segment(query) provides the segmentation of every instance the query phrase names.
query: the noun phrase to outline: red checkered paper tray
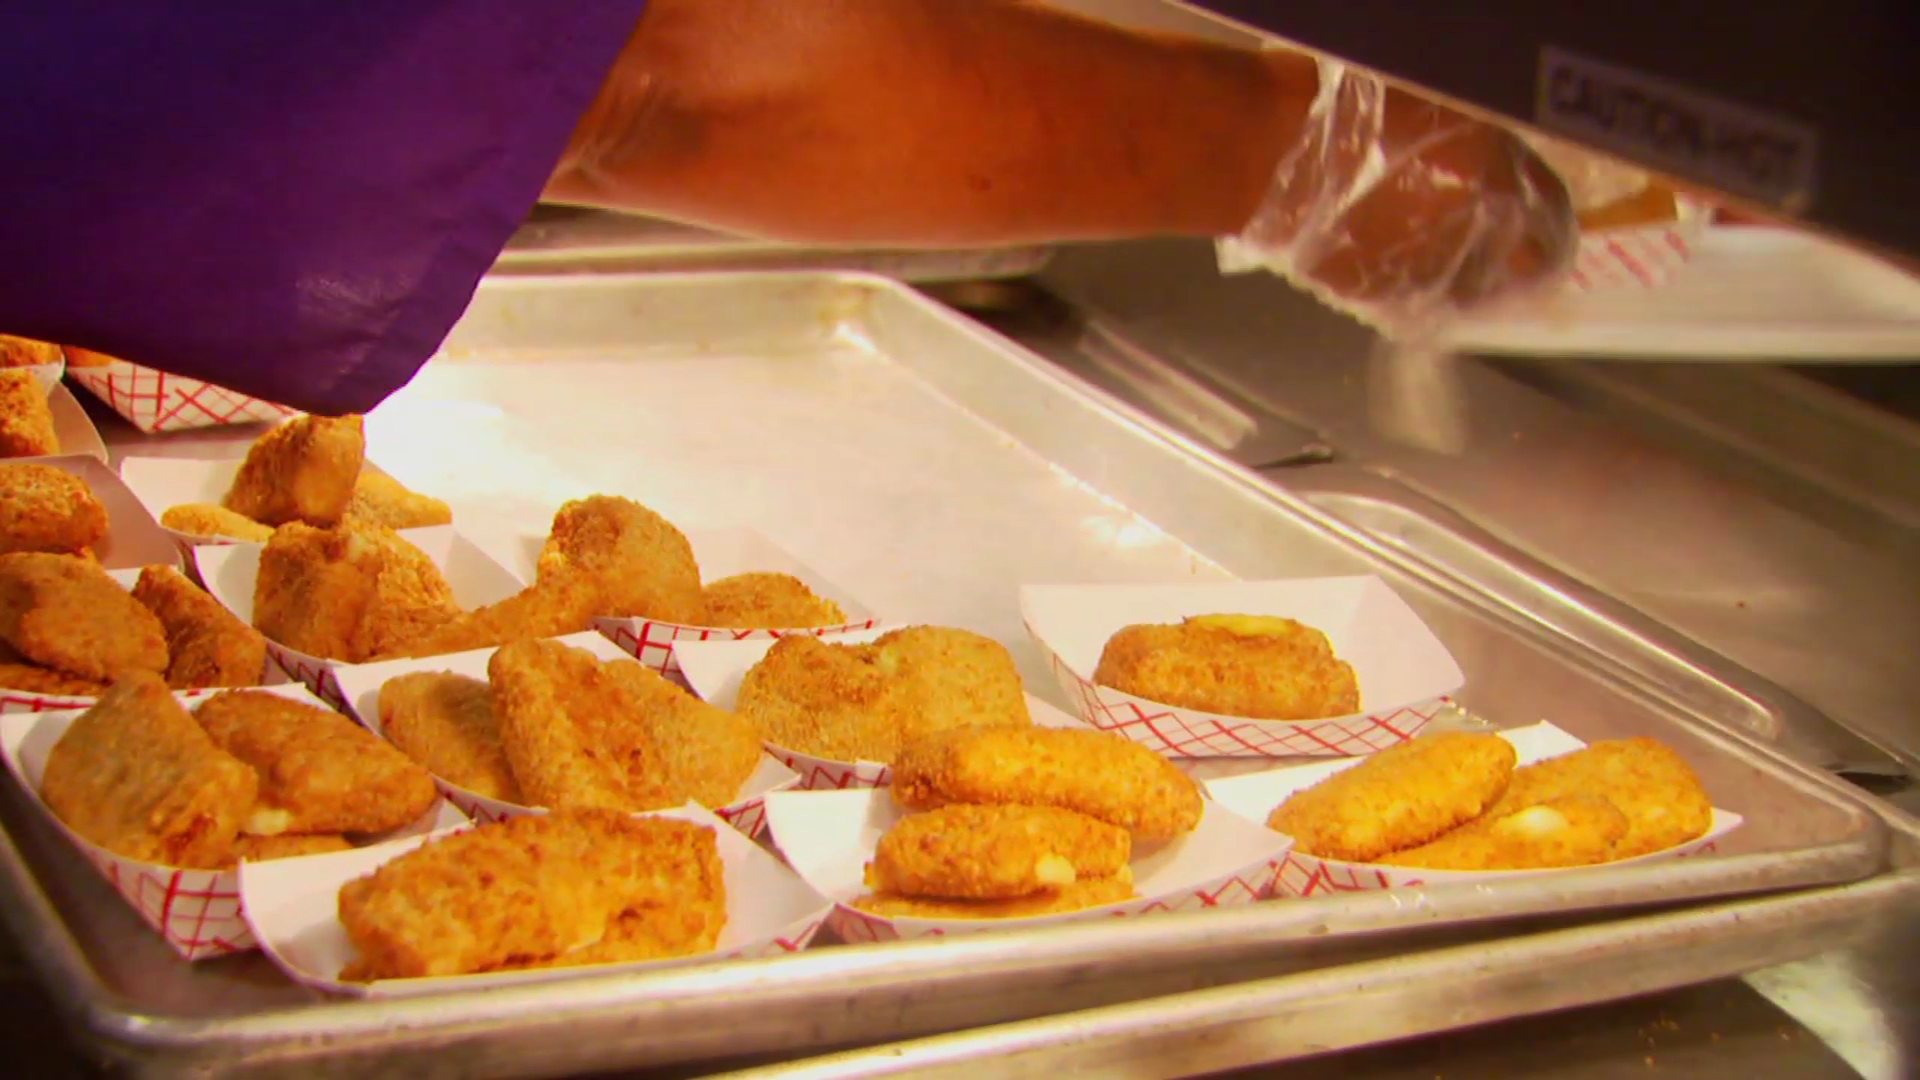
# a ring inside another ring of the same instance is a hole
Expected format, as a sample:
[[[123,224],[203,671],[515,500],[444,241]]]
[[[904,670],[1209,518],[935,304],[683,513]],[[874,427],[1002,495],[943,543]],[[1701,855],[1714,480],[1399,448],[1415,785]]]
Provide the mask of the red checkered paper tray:
[[[0,749],[11,772],[53,824],[87,859],[139,915],[183,958],[193,962],[253,949],[256,939],[243,918],[238,870],[180,869],[123,857],[89,842],[66,827],[38,797],[49,754],[83,711],[65,711],[0,717]],[[465,816],[445,801],[437,801],[427,815],[394,835],[420,835],[466,821]],[[288,685],[272,688],[272,692],[312,705],[323,705],[302,687]],[[191,709],[197,702],[184,693],[178,695]]]
[[[398,531],[399,535],[420,549],[441,570],[457,602],[466,610],[488,605],[518,593],[525,587],[521,580],[450,525]],[[194,547],[192,553],[208,592],[249,625],[254,625],[254,597],[263,545],[254,542]],[[289,674],[335,708],[347,712],[347,703],[334,673],[343,663],[297,651],[268,637],[269,654]]]
[[[1241,905],[1268,897],[1291,841],[1209,802],[1195,831],[1177,840],[1136,851],[1131,864],[1138,898],[1069,913],[1026,918],[965,920],[953,919],[884,918],[854,909],[850,903],[868,891],[863,876],[882,835],[910,812],[898,806],[889,789],[779,793],[768,798],[770,835],[787,861],[810,886],[836,903],[828,924],[843,941],[858,943],[1018,928],[1098,918]]]
[[[198,380],[170,374],[117,359],[107,364],[91,366],[68,365],[66,374],[143,432],[156,433],[219,426],[275,422],[293,414],[293,410]]]
[[[240,886],[249,924],[267,955],[292,979],[325,992],[357,996],[404,996],[537,982],[560,978],[623,973],[782,954],[804,950],[827,917],[833,905],[771,855],[700,806],[693,805],[655,815],[686,820],[713,827],[725,874],[727,924],[713,953],[660,961],[447,977],[383,980],[367,984],[340,982],[335,975],[357,956],[337,915],[339,888],[431,839],[451,834],[457,829],[361,849],[285,861],[243,865]]]
[[[1338,756],[1365,754],[1416,736],[1465,679],[1444,645],[1395,592],[1375,576],[1167,585],[1054,585],[1022,587],[1021,606],[1028,631],[1041,648],[1083,720],[1102,729],[1116,731],[1167,756],[1180,758]],[[1289,617],[1325,633],[1338,657],[1353,666],[1364,712],[1311,721],[1272,721],[1220,715],[1161,704],[1094,684],[1093,677],[1108,639],[1127,625],[1169,623],[1210,613]]]
[[[1590,868],[1502,871],[1455,871],[1379,865],[1324,859],[1294,850],[1288,852],[1276,887],[1280,895],[1310,897],[1332,892],[1370,891],[1397,888],[1500,880],[1549,874],[1562,874]],[[1274,810],[1290,796],[1363,761],[1364,757],[1344,761],[1317,763],[1204,782],[1214,803],[1262,826]],[[1583,749],[1587,743],[1548,722],[1543,722],[1497,733],[1516,747],[1518,765],[1526,765]],[[1715,807],[1709,830],[1698,838],[1672,848],[1603,865],[1619,866],[1712,852],[1720,840],[1744,823],[1740,815]]]
[[[1678,216],[1673,222],[1645,226],[1583,231],[1580,237],[1574,268],[1567,286],[1570,291],[1579,292],[1624,288],[1658,288],[1665,285],[1691,261],[1695,249],[1711,223],[1711,207],[1685,197],[1676,197]]]
[[[342,665],[334,671],[348,711],[364,725],[385,737],[379,707],[380,690],[391,678],[417,671],[450,672],[487,682],[489,662],[496,649],[483,649],[426,659],[409,659],[362,665]],[[764,799],[767,794],[794,787],[801,777],[770,755],[763,755],[760,765],[747,779],[734,802],[715,810],[718,816],[749,837],[757,836],[765,826]],[[481,795],[437,776],[436,781],[447,798],[476,821],[491,822],[542,811]],[[602,660],[632,661],[632,657],[599,633],[589,631],[556,639],[566,644],[587,650]]]

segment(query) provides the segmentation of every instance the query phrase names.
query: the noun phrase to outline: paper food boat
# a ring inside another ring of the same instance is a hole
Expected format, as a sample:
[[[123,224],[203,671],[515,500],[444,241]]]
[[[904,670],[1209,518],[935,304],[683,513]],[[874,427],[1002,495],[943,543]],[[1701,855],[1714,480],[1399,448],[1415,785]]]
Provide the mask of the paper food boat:
[[[362,849],[287,861],[247,864],[242,871],[241,889],[248,921],[263,950],[291,979],[329,993],[357,996],[404,996],[693,965],[798,952],[806,947],[827,917],[832,905],[770,854],[702,808],[693,805],[653,815],[687,820],[713,827],[725,872],[728,920],[714,952],[669,960],[463,976],[387,980],[366,984],[340,982],[335,975],[357,956],[337,915],[339,888],[427,841],[423,836]]]
[[[120,464],[120,475],[128,488],[157,522],[169,508],[189,503],[222,504],[245,457],[219,458],[125,457]],[[160,526],[184,548],[225,545],[240,542],[233,538],[203,536]],[[361,468],[378,473],[385,472],[374,464],[366,461]]]
[[[66,368],[65,358],[51,363],[23,365],[18,369],[30,372],[42,391],[50,395],[59,384]]]
[[[1694,199],[1676,196],[1677,216],[1671,223],[1581,232],[1574,266],[1567,288],[1583,292],[1621,288],[1658,288],[1665,285],[1690,262],[1694,251],[1711,222],[1712,208]]]
[[[408,659],[361,665],[342,665],[334,672],[348,712],[369,728],[385,737],[378,705],[380,690],[391,678],[417,671],[451,672],[487,682],[488,664],[496,649],[491,648],[422,659]],[[799,776],[772,756],[763,754],[757,769],[749,775],[735,801],[714,811],[726,822],[749,837],[757,836],[765,826],[764,799],[769,793],[790,788],[799,783]],[[535,808],[489,798],[437,776],[436,781],[447,798],[477,822],[491,823],[540,811]],[[560,642],[587,650],[602,660],[632,660],[627,653],[598,633],[589,631],[557,638]]]
[[[675,646],[683,676],[693,691],[709,704],[735,711],[742,678],[771,650],[775,640],[763,638],[737,641],[682,641]],[[799,776],[796,790],[850,789],[883,787],[891,782],[890,765],[871,761],[850,762],[819,757],[769,743],[765,749]],[[1029,693],[1026,700],[1035,725],[1050,727],[1082,727],[1086,725]],[[859,644],[873,641],[894,627],[881,627],[824,636],[839,644]]]
[[[184,960],[195,961],[251,950],[256,941],[243,916],[238,870],[183,869],[127,858],[91,843],[72,831],[40,800],[39,793],[49,755],[83,710],[0,717],[0,748],[9,769],[53,826],[74,845],[148,925],[157,931]],[[444,800],[438,800],[423,817],[394,836],[420,835],[463,823],[466,817]],[[271,688],[271,692],[318,707],[326,706],[302,687],[285,685]],[[182,695],[190,709],[205,702]]]
[[[80,349],[68,348],[67,375],[143,432],[148,434],[220,426],[273,422],[295,414],[293,410],[198,380],[178,376]]]
[[[882,918],[851,907],[851,902],[868,892],[863,875],[882,835],[910,812],[898,806],[889,789],[779,793],[768,799],[770,834],[791,867],[816,890],[836,903],[828,924],[844,942],[869,942],[987,931],[1092,919],[1240,905],[1268,897],[1292,841],[1209,802],[1198,827],[1187,836],[1136,854],[1132,863],[1137,899],[1061,914],[1026,918],[965,920],[955,919]]]
[[[1462,684],[1464,676],[1446,648],[1399,596],[1375,576],[1170,585],[1063,585],[1022,587],[1021,604],[1026,625],[1083,719],[1104,730],[1117,731],[1169,757],[1282,757],[1363,755],[1414,737]],[[1362,713],[1309,721],[1261,720],[1215,714],[1158,703],[1095,684],[1092,679],[1108,639],[1128,624],[1167,624],[1204,614],[1240,614],[1290,617],[1325,633],[1339,658],[1352,665],[1358,682]]]
[[[521,591],[525,586],[519,579],[451,525],[399,531],[399,535],[423,551],[442,572],[459,606],[469,610],[500,601]],[[208,592],[249,625],[254,625],[254,597],[263,545],[255,543],[199,546],[191,550]],[[342,661],[312,656],[268,638],[269,653],[286,672],[336,709],[348,710],[334,673]]]
[[[1310,897],[1332,892],[1369,891],[1418,886],[1488,881],[1569,872],[1586,868],[1545,869],[1506,871],[1455,871],[1379,865],[1321,858],[1293,850],[1288,853],[1276,888],[1282,896]],[[1317,763],[1206,782],[1204,786],[1215,803],[1263,827],[1271,814],[1287,797],[1347,768],[1358,766],[1364,757],[1344,761]],[[1515,746],[1519,766],[1581,750],[1587,744],[1553,724],[1544,722],[1497,733]],[[1715,807],[1708,832],[1691,841],[1665,850],[1602,865],[1611,867],[1712,852],[1720,840],[1743,823],[1742,816]]]

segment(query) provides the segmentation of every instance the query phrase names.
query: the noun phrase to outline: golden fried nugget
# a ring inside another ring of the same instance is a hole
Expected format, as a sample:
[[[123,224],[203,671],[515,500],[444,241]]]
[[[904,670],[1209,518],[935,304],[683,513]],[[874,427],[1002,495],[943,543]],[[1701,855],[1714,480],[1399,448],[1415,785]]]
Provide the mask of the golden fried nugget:
[[[221,505],[261,524],[276,526],[295,521],[322,527],[335,525],[347,511],[364,460],[365,442],[363,419],[356,415],[335,418],[307,415],[284,422],[257,440],[250,448]]]
[[[1517,755],[1511,743],[1490,733],[1444,732],[1396,745],[1290,796],[1269,815],[1268,827],[1295,837],[1296,849],[1305,854],[1346,861],[1371,862],[1388,853],[1421,845],[1475,818],[1491,807],[1507,788]]]
[[[492,690],[487,682],[448,672],[421,672],[408,673],[388,680],[379,690],[378,703],[382,731],[397,747],[436,776],[482,796],[516,804],[524,801],[507,759],[495,715]]]
[[[339,919],[361,958],[341,974],[358,980],[455,975],[548,964],[563,959],[598,962],[595,952],[669,945],[684,949],[675,956],[710,948],[726,920],[726,884],[715,836],[711,828],[673,819],[634,817],[613,811],[581,810],[522,817],[465,831],[426,844],[341,887]]]
[[[296,522],[278,528],[262,550],[254,599],[254,626],[274,641],[310,655],[354,663],[395,655],[462,613],[447,582],[431,558],[389,528],[351,521],[330,529],[319,529]]]
[[[1353,714],[1360,710],[1357,680],[1351,666],[1337,658],[1323,633],[1290,619],[1250,616],[1201,616],[1173,625],[1131,625],[1120,630],[1107,641],[1094,675],[1095,683],[1151,701],[1215,714],[1273,720],[1309,720]]]
[[[0,688],[35,694],[52,696],[95,697],[101,695],[107,687],[106,683],[77,677],[28,663],[0,661]]]
[[[0,458],[46,456],[60,453],[60,446],[47,394],[33,372],[21,369],[0,369]]]
[[[981,806],[956,804],[904,817],[882,836],[866,869],[866,886],[881,894],[952,899],[1012,899],[1063,888],[1082,878],[1110,878],[1126,868],[1132,853],[1128,830],[1058,807],[1009,805]]]
[[[850,902],[854,908],[882,918],[895,919],[905,918],[945,920],[1030,918],[1068,913],[1133,899],[1136,893],[1130,874],[1102,878],[1081,878],[1061,888],[1012,899],[994,900],[939,899],[878,893],[864,895]]]
[[[243,834],[237,838],[235,845],[235,860],[258,862],[280,859],[325,854],[351,849],[351,845],[344,836],[323,834],[260,836]]]
[[[643,786],[635,791],[629,778],[644,773],[645,762],[630,761],[636,747],[609,747],[598,736],[614,724],[631,722],[631,717],[617,715],[621,699],[610,691],[598,660],[586,651],[548,640],[521,640],[499,648],[488,663],[502,744],[516,780],[529,805],[561,809],[597,808],[619,810],[659,809],[673,804],[663,788]]]
[[[1491,813],[1502,813],[1566,797],[1588,796],[1605,798],[1628,818],[1628,830],[1613,850],[1613,858],[1622,859],[1664,850],[1697,838],[1712,826],[1712,803],[1692,768],[1676,751],[1649,737],[1597,742],[1579,751],[1517,769],[1510,785]]]
[[[192,503],[173,506],[162,512],[160,523],[166,528],[195,536],[236,540],[246,542],[264,543],[271,538],[275,530],[272,526],[264,525],[224,507],[207,503]]]
[[[0,639],[34,663],[89,680],[108,681],[128,672],[164,673],[169,663],[166,636],[159,620],[95,563],[75,556],[37,553],[0,554]]]
[[[157,676],[137,675],[115,684],[63,734],[49,755],[40,793],[48,808],[71,829],[93,843],[128,858],[176,867],[210,869],[231,865],[238,830],[255,805],[257,778],[254,769],[218,748]]]
[[[131,596],[155,615],[164,631],[170,660],[165,675],[170,686],[180,689],[259,686],[268,662],[265,638],[174,568],[162,565],[144,567]]]
[[[1032,723],[1018,669],[1006,648],[990,638],[959,629],[919,626],[889,632],[869,644],[834,644],[806,634],[781,638],[743,678],[737,710],[760,727],[764,740],[786,749],[833,760],[892,762],[903,746],[934,732],[961,727],[1026,726]]]
[[[563,636],[591,629],[601,606],[599,586],[578,572],[557,572],[546,575],[522,591],[496,603],[462,613],[407,644],[399,655],[425,657],[495,647],[514,640]]]
[[[1056,806],[1126,829],[1140,842],[1170,840],[1196,829],[1205,809],[1199,786],[1168,760],[1123,736],[1090,729],[1020,728],[999,727],[951,730],[908,743],[894,762],[893,798],[911,809],[930,809],[956,803]]]
[[[217,746],[251,766],[259,774],[258,804],[242,830],[253,835],[336,833],[380,834],[404,827],[424,815],[437,799],[437,789],[427,771],[379,737],[339,713],[261,690],[236,690],[212,696],[195,710],[195,717]]]
[[[107,511],[82,478],[53,466],[29,462],[0,463],[0,553],[23,552],[69,553],[98,544],[106,537],[110,525]]]
[[[1423,845],[1378,858],[1378,864],[1453,871],[1503,871],[1578,867],[1611,861],[1616,846],[1628,829],[1627,817],[1605,799],[1582,796],[1552,800],[1502,815],[1486,815]]]
[[[836,602],[816,595],[801,579],[782,573],[754,572],[726,577],[707,584],[704,589],[704,626],[741,629],[777,629],[837,626],[846,623],[846,614]]]
[[[711,808],[732,804],[766,755],[757,727],[746,718],[703,701],[637,661],[617,660],[601,664],[602,674],[612,683],[622,700],[622,711],[629,719],[601,736],[618,750],[626,739],[641,738],[641,752],[626,759],[644,761],[642,777],[629,776],[629,788],[658,787],[669,805],[682,805],[689,799]]]
[[[9,335],[0,335],[0,370],[59,363],[66,357],[61,346],[32,339]]]
[[[354,484],[346,515],[353,518],[400,529],[448,525],[452,523],[451,508],[442,500],[412,491],[387,474],[363,467]]]
[[[682,532],[661,516],[631,499],[598,495],[565,503],[557,513],[537,567],[538,577],[575,570],[583,572],[601,588],[601,616],[642,617],[681,624],[696,624],[704,613],[700,574],[690,543]]]

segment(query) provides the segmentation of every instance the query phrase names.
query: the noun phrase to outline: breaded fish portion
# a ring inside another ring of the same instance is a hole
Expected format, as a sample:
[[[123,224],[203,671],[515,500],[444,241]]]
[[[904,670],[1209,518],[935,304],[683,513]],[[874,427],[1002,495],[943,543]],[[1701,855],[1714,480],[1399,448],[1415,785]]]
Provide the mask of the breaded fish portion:
[[[628,776],[638,770],[629,757],[602,743],[597,736],[621,718],[611,715],[618,707],[618,698],[608,693],[597,657],[551,640],[522,640],[500,647],[489,661],[489,683],[493,687],[496,716],[506,757],[528,805],[560,809],[636,810],[638,802],[651,802],[654,809],[671,805],[663,791],[632,791]]]
[[[450,506],[440,499],[413,491],[387,474],[363,467],[354,483],[345,515],[352,518],[401,529],[448,525],[452,523],[453,517]]]
[[[166,635],[158,619],[94,562],[77,556],[35,553],[0,554],[0,639],[31,662],[89,680],[105,682],[130,672],[164,673],[169,663]]]
[[[1158,703],[1223,715],[1274,720],[1313,720],[1360,712],[1358,684],[1351,666],[1336,656],[1324,633],[1288,618],[1212,614],[1169,625],[1140,624],[1121,628],[1105,645],[1093,679],[1097,684]]]
[[[32,371],[21,369],[0,369],[0,458],[44,456],[59,453],[60,447],[47,394]]]
[[[707,584],[703,591],[705,615],[701,622],[706,626],[741,629],[776,629],[836,626],[846,623],[845,613],[836,602],[816,595],[802,580],[787,574],[767,572],[750,572],[719,579]]]
[[[65,353],[59,345],[11,335],[0,335],[0,369],[9,369],[58,363],[64,359]]]
[[[1196,829],[1205,809],[1199,786],[1171,762],[1126,737],[1098,730],[996,727],[946,731],[908,744],[894,762],[893,798],[911,809],[930,809],[957,803],[1050,806],[1070,810],[1129,831],[1137,841],[1167,841]]]
[[[179,689],[258,686],[266,670],[267,654],[265,638],[173,567],[156,565],[144,568],[130,595],[157,618],[165,634],[169,659],[166,675],[169,685]]]
[[[1465,871],[1494,871],[1568,868],[1609,862],[1628,827],[1627,817],[1605,799],[1578,796],[1556,799],[1498,816],[1488,815],[1418,847],[1386,855],[1378,860],[1380,864],[1429,869]]]
[[[212,696],[195,710],[195,718],[217,746],[252,767],[259,775],[258,804],[241,829],[257,835],[341,833],[380,834],[404,827],[429,811],[437,797],[437,789],[427,771],[380,738],[339,713],[260,690],[236,690]]]
[[[462,613],[418,639],[408,643],[403,652],[404,656],[425,657],[492,647],[523,638],[558,637],[591,629],[601,606],[600,590],[596,582],[577,572],[549,573],[517,594],[490,605]]]
[[[428,556],[388,527],[349,521],[331,529],[319,529],[296,522],[278,528],[262,550],[254,599],[254,626],[264,634],[290,648],[316,656],[355,663],[403,653],[409,645],[462,614],[445,577]]]
[[[494,710],[492,689],[487,682],[448,672],[421,672],[403,674],[387,681],[379,691],[378,706],[382,731],[400,750],[436,776],[482,796],[521,805],[525,801],[508,763]]]
[[[583,572],[600,586],[601,616],[635,616],[682,624],[696,624],[704,613],[700,572],[689,541],[670,521],[637,502],[621,497],[597,495],[568,502],[557,512],[536,570],[539,577],[575,570]]]
[[[236,540],[246,542],[264,543],[271,538],[275,530],[272,526],[264,525],[224,507],[208,503],[189,503],[170,507],[161,513],[160,522],[166,528],[196,536]]]
[[[65,732],[50,753],[41,785],[41,798],[60,820],[88,841],[128,858],[182,868],[216,869],[232,864],[239,827],[254,807],[258,780],[252,768],[218,748],[157,676],[138,675],[115,684]]]
[[[33,664],[4,641],[0,639],[0,687],[34,694],[97,697],[106,690],[108,683],[80,678]]]
[[[351,849],[351,845],[344,836],[328,834],[260,836],[242,834],[235,842],[235,860],[258,862],[280,859],[326,854]]]
[[[1693,769],[1676,751],[1649,737],[1597,742],[1580,751],[1532,764],[1516,771],[1509,787],[1491,812],[1500,813],[1568,797],[1588,796],[1606,799],[1627,817],[1628,829],[1613,851],[1613,859],[1624,859],[1663,850],[1697,838],[1712,826],[1712,802]]]
[[[356,415],[335,418],[307,415],[285,421],[252,444],[221,505],[255,522],[276,526],[295,521],[322,527],[337,524],[349,506],[364,459],[365,441],[363,419]]]
[[[850,902],[854,908],[884,918],[895,919],[906,918],[946,920],[1031,918],[1068,913],[1133,899],[1136,894],[1131,875],[1103,878],[1081,878],[1061,888],[1012,899],[996,900],[966,900],[913,897],[884,893],[869,893]]]
[[[866,885],[877,893],[950,899],[1005,900],[1062,889],[1083,878],[1112,878],[1126,869],[1132,852],[1128,830],[1058,807],[951,805],[904,817],[882,836],[866,869]]]
[[[746,718],[703,701],[646,666],[628,659],[601,663],[601,675],[610,682],[622,703],[618,714],[604,714],[611,722],[598,736],[632,767],[637,762],[640,772],[627,775],[629,791],[660,791],[665,806],[679,806],[690,800],[711,808],[732,804],[766,755],[757,727]]]
[[[999,642],[966,630],[919,625],[889,632],[869,644],[834,644],[809,635],[784,636],[743,678],[737,709],[759,727],[765,740],[786,749],[833,760],[892,762],[903,746],[932,733],[957,727],[1031,726],[1022,680],[1011,656]]]
[[[359,980],[454,975],[551,964],[557,961],[596,962],[607,952],[673,945],[693,953],[716,939],[726,917],[726,880],[712,829],[686,822],[585,809],[522,817],[458,833],[426,844],[341,887],[339,918],[361,958],[340,976]]]
[[[1267,826],[1292,836],[1301,853],[1345,861],[1372,862],[1389,853],[1421,845],[1481,815],[1499,799],[1512,777],[1517,754],[1512,744],[1494,734],[1445,732],[1403,743],[1380,752],[1293,795],[1271,813]]]
[[[0,554],[19,552],[70,553],[99,544],[106,536],[110,525],[107,511],[82,478],[53,466],[28,462],[0,462]]]

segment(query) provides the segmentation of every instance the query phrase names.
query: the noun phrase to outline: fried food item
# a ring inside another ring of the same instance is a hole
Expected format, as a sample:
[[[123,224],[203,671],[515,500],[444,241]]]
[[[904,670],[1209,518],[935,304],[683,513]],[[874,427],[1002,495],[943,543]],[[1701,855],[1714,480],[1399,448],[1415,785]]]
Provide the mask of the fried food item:
[[[644,617],[672,623],[697,624],[704,613],[700,574],[691,546],[684,534],[661,516],[631,499],[602,495],[567,502],[557,513],[536,570],[540,578],[577,569],[599,584],[602,616]]]
[[[1297,851],[1324,858],[1371,863],[1390,853],[1420,846],[1480,816],[1504,794],[1512,777],[1517,754],[1512,744],[1492,734],[1446,731],[1390,747],[1291,796],[1270,814],[1268,827],[1295,837]]]
[[[1578,867],[1608,862],[1628,827],[1627,817],[1605,799],[1583,796],[1556,799],[1499,816],[1489,814],[1421,846],[1380,857],[1379,864],[1416,868],[1461,871],[1507,871]]]
[[[1673,190],[1658,184],[1650,184],[1637,192],[1578,213],[1577,218],[1582,231],[1593,232],[1668,224],[1679,220],[1678,198]]]
[[[316,656],[356,663],[403,653],[407,647],[462,614],[440,569],[425,554],[387,527],[351,521],[326,530],[295,522],[278,528],[262,550],[254,599],[254,627],[287,647]]]
[[[921,811],[957,803],[1056,806],[1128,830],[1138,842],[1170,840],[1196,829],[1205,809],[1199,786],[1170,761],[1123,736],[1090,729],[996,727],[949,730],[909,743],[894,762],[893,796],[901,805]]]
[[[264,525],[222,506],[206,503],[189,503],[171,507],[162,512],[160,523],[166,528],[196,536],[231,539],[246,542],[264,543],[271,538],[275,530],[272,526]]]
[[[165,673],[169,663],[166,635],[158,619],[94,562],[77,556],[37,553],[0,554],[0,639],[33,663],[101,683],[130,672]]]
[[[491,687],[487,682],[452,673],[421,671],[397,676],[382,685],[378,699],[381,729],[401,751],[440,778],[482,796],[516,804],[525,802],[507,759],[496,718]]]
[[[51,811],[72,830],[93,843],[128,858],[175,867],[213,869],[232,864],[239,827],[254,807],[258,780],[252,768],[218,748],[157,676],[136,675],[115,684],[61,736],[49,755],[39,794]]]
[[[1614,847],[1613,859],[1623,859],[1656,852],[1693,840],[1706,832],[1712,825],[1712,803],[1696,773],[1677,752],[1652,738],[1636,738],[1595,742],[1585,749],[1520,768],[1490,813],[1501,814],[1567,797],[1589,796],[1604,798],[1627,816],[1627,832]]]
[[[259,836],[242,834],[235,842],[235,860],[258,862],[280,859],[325,854],[351,849],[352,846],[344,836],[327,834]]]
[[[1124,627],[1107,641],[1094,675],[1095,683],[1155,702],[1222,715],[1271,720],[1310,720],[1354,714],[1360,710],[1358,683],[1351,666],[1337,657],[1323,632],[1290,619],[1239,615],[1211,615],[1190,618],[1173,625],[1140,624]]]
[[[261,437],[250,448],[223,502],[226,508],[262,524],[276,526],[295,521],[322,527],[335,525],[347,511],[364,460],[365,442],[363,419],[356,415],[335,418],[307,415],[288,420]]]
[[[563,636],[591,629],[601,606],[599,585],[583,574],[571,571],[546,574],[530,586],[502,601],[460,614],[405,646],[403,655],[423,657],[495,647],[514,640]]]
[[[837,626],[846,623],[846,614],[836,602],[816,595],[801,579],[786,574],[767,572],[750,572],[719,579],[704,587],[705,626],[741,629],[777,629]]]
[[[59,454],[60,446],[47,395],[32,371],[8,368],[0,370],[0,457],[28,457]]]
[[[1015,899],[1064,888],[1083,878],[1112,878],[1126,870],[1132,853],[1129,831],[1058,807],[1009,805],[981,806],[956,804],[904,817],[881,838],[866,869],[866,885],[878,893],[912,897],[989,900]]]
[[[96,697],[105,692],[107,683],[77,677],[31,664],[11,661],[0,661],[0,687],[32,694],[55,696]]]
[[[689,799],[711,808],[732,804],[765,756],[758,728],[744,717],[703,701],[644,665],[627,659],[601,663],[601,673],[612,685],[620,702],[619,714],[606,714],[613,722],[598,737],[613,748],[618,758],[641,765],[642,774],[628,773],[629,790],[659,789],[669,805],[682,805]]]
[[[515,818],[434,840],[341,887],[339,917],[360,958],[340,975],[357,981],[464,974],[573,961],[594,961],[607,952],[664,948],[682,956],[712,948],[726,920],[726,885],[715,836],[710,828],[674,819],[635,817],[613,811],[578,810]]]
[[[648,809],[671,806],[665,791],[655,788],[632,789],[629,778],[634,766],[595,736],[622,718],[604,715],[619,707],[617,698],[609,694],[597,660],[588,652],[548,640],[521,640],[502,647],[490,658],[488,671],[502,743],[513,774],[530,805],[556,809],[641,810],[635,803],[651,803]]]
[[[61,346],[26,338],[9,335],[0,335],[0,370],[59,363],[65,358]]]
[[[1068,913],[1133,899],[1136,893],[1130,873],[1104,878],[1081,878],[1063,887],[1013,899],[993,900],[967,900],[912,897],[886,893],[870,893],[850,902],[854,908],[883,918],[894,919],[907,918],[949,920],[1030,918]]]
[[[259,685],[268,663],[265,638],[171,566],[155,565],[143,569],[131,597],[154,614],[164,631],[169,658],[165,675],[170,686],[181,689],[217,687],[245,687]]]
[[[410,490],[390,475],[363,467],[354,483],[345,514],[357,520],[367,521],[398,529],[448,525],[452,523],[452,511],[445,501]]]
[[[338,713],[261,690],[235,690],[212,696],[197,708],[194,716],[216,745],[253,768],[259,774],[259,802],[242,829],[252,835],[336,833],[381,834],[406,826],[430,810],[438,792],[426,770],[371,732]]]
[[[809,635],[784,636],[743,679],[737,710],[758,725],[766,741],[789,750],[833,760],[891,762],[907,744],[935,732],[959,727],[1026,726],[1032,723],[1018,669],[1004,645],[966,630],[919,625],[889,632],[869,644],[833,644]]]
[[[100,543],[108,535],[109,514],[82,478],[48,464],[24,463],[0,463],[0,554],[15,552],[71,553]]]

